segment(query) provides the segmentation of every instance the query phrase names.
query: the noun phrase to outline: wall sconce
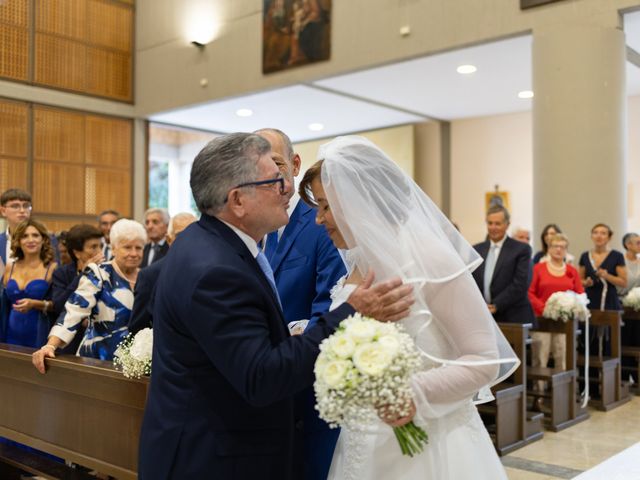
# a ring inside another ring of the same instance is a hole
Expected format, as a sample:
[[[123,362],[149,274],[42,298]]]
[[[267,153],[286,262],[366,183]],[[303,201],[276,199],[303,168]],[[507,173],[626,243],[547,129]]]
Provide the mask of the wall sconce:
[[[191,44],[198,48],[198,49],[202,50],[205,48],[206,44],[207,43],[202,43],[198,41],[194,40],[195,41],[191,41]]]

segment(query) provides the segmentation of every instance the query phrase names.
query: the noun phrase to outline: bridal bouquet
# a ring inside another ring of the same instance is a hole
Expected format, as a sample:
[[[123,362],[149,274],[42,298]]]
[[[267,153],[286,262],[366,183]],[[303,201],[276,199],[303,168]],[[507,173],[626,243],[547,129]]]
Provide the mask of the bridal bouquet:
[[[629,291],[627,295],[623,298],[622,302],[623,306],[633,309],[635,311],[640,311],[640,287],[635,287]]]
[[[584,321],[589,314],[588,307],[589,301],[585,293],[579,294],[569,290],[562,292],[555,292],[547,300],[543,313],[543,317],[555,320],[560,320],[564,322],[575,318]]]
[[[114,354],[114,364],[121,369],[125,377],[130,378],[140,378],[145,375],[150,375],[151,371],[152,348],[153,342],[153,332],[151,328],[144,328],[134,335],[130,334],[119,344]]]
[[[356,314],[342,321],[336,332],[320,344],[320,352],[315,365],[316,380],[314,384],[317,401],[316,407],[321,417],[334,428],[340,426],[360,428],[374,421],[379,411],[396,418],[408,415],[412,396],[412,391],[409,383],[411,375],[419,370],[422,364],[421,358],[411,338],[399,325],[381,322]],[[422,451],[428,440],[426,432],[412,422],[393,429],[403,454],[411,456]]]

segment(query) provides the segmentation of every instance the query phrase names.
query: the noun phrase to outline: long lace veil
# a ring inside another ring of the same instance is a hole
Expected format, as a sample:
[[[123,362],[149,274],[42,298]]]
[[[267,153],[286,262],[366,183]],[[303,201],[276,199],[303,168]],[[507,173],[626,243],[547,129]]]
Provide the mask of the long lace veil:
[[[478,389],[476,401],[487,399],[487,387],[502,381],[516,369],[520,362],[492,317],[470,274],[483,260],[424,192],[381,150],[367,139],[356,136],[339,137],[320,147],[318,158],[323,160],[321,178],[327,199],[336,222],[349,248],[347,258],[350,268],[357,268],[363,274],[373,269],[379,281],[399,275],[405,282],[415,284],[416,303],[412,311],[413,322],[408,328],[415,337],[425,334],[429,323],[435,322],[443,333],[455,331],[448,322],[468,322],[472,325],[485,326],[490,335],[489,348],[483,343],[485,350],[475,355],[462,355],[455,346],[459,342],[449,337],[449,348],[432,347],[429,341],[416,340],[417,345],[428,359],[439,364],[491,370],[491,379]],[[433,315],[430,302],[442,304],[444,297],[451,308],[438,308],[438,315]],[[473,335],[473,331],[465,330],[466,334]]]

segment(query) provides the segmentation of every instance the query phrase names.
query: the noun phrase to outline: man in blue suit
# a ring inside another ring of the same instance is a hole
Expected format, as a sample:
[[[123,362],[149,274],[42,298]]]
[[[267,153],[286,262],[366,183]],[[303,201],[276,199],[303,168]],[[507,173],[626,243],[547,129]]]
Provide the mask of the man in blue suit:
[[[342,306],[318,319],[305,335],[289,336],[269,264],[257,244],[266,234],[287,223],[288,192],[281,174],[272,160],[269,143],[258,135],[238,133],[215,138],[195,157],[191,173],[191,188],[202,217],[179,236],[167,255],[157,283],[153,310],[154,326],[153,369],[140,439],[139,476],[140,480],[185,479],[232,479],[291,480],[300,478],[293,451],[294,435],[293,395],[313,383],[313,368],[320,342],[334,331],[340,321],[357,310],[374,317],[395,320],[407,315],[411,300],[411,287],[402,285],[398,279],[372,286],[373,274],[369,275]]]
[[[267,235],[265,253],[273,270],[278,293],[281,299],[285,319],[289,325],[304,319],[309,320],[307,327],[314,325],[322,314],[328,310],[331,303],[330,290],[346,272],[343,261],[328,235],[325,228],[315,223],[316,211],[301,201],[294,188],[294,178],[299,174],[301,162],[299,155],[295,153],[290,138],[283,132],[276,129],[264,129],[254,132],[270,142],[272,157],[290,188],[289,224]],[[308,388],[296,397],[298,419],[296,423],[298,438],[296,448],[304,457],[304,480],[326,480],[340,430],[330,428],[319,416],[314,407],[315,399],[313,388]]]

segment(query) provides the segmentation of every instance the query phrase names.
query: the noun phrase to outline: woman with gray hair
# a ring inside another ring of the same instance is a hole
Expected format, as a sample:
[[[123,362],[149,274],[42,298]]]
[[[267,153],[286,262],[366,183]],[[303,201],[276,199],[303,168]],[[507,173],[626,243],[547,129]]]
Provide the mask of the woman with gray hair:
[[[623,236],[622,242],[625,249],[624,257],[627,270],[627,286],[623,288],[621,287],[617,287],[618,293],[620,297],[624,297],[632,289],[636,287],[640,287],[640,236],[635,233],[628,233]]]
[[[134,220],[121,219],[114,224],[110,233],[110,243],[113,248],[113,260],[99,265],[89,264],[76,290],[69,298],[65,306],[66,313],[51,330],[46,344],[33,354],[33,363],[41,373],[45,373],[44,357],[54,358],[56,349],[71,342],[83,320],[89,317],[89,324],[79,347],[77,355],[112,361],[116,347],[128,333],[127,327],[133,302],[133,289],[136,282],[143,249],[147,237],[144,227]]]

